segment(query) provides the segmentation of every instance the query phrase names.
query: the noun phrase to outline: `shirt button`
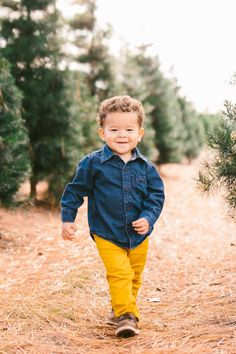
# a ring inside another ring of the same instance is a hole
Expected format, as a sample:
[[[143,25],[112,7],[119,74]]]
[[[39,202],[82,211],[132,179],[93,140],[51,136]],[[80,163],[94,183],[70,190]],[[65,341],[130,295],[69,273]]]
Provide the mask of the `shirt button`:
[[[125,187],[124,190],[127,191],[130,189],[127,187]]]

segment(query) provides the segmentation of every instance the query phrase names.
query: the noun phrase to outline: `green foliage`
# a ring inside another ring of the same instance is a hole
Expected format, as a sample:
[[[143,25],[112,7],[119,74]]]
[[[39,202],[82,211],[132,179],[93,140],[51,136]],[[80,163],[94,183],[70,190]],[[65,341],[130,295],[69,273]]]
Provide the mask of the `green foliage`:
[[[180,96],[178,99],[181,110],[182,116],[182,120],[184,127],[184,134],[182,143],[184,147],[183,152],[185,157],[190,161],[198,156],[203,147],[205,140],[205,128],[202,120],[193,107],[191,103],[184,98]]]
[[[158,151],[155,145],[155,131],[154,131],[150,117],[148,113],[146,113],[144,124],[145,133],[143,138],[139,145],[139,148],[142,154],[143,154],[153,161],[157,161],[158,157]],[[145,104],[144,105],[145,112],[148,112],[148,106],[149,105]]]
[[[31,195],[35,195],[37,181],[43,179],[49,181],[49,196],[52,203],[57,203],[65,183],[73,175],[75,165],[82,156],[102,146],[98,136],[95,120],[99,104],[103,99],[116,95],[128,94],[139,99],[143,104],[146,112],[145,127],[145,136],[140,145],[140,150],[152,160],[159,163],[180,162],[186,157],[190,160],[197,156],[204,143],[205,132],[214,129],[215,120],[208,114],[198,115],[189,101],[179,95],[179,89],[175,79],[166,78],[162,72],[158,57],[147,55],[148,46],[142,46],[135,51],[124,48],[120,58],[116,60],[110,56],[108,41],[112,31],[110,26],[105,29],[98,28],[96,17],[96,0],[68,0],[70,4],[75,4],[76,15],[69,20],[62,17],[56,9],[55,0],[2,0],[0,7],[0,16],[1,32],[0,37],[1,57],[5,57],[11,64],[11,72],[16,84],[23,96],[22,103],[22,116],[28,130],[31,165]]]
[[[160,81],[156,80],[156,85],[161,92],[154,93],[149,99],[153,106],[152,117],[153,126],[156,133],[156,145],[159,151],[159,156],[158,163],[178,162],[181,162],[184,156],[184,147],[183,142],[185,137],[185,133],[179,105],[174,83],[173,82],[162,77]]]
[[[94,150],[99,149],[102,145],[97,132],[98,128],[96,124],[96,117],[99,104],[98,97],[96,96],[90,96],[89,89],[86,84],[85,79],[85,75],[82,73],[77,74],[77,80],[78,90],[77,101],[75,119],[74,130],[74,134],[80,137],[79,146],[77,141],[77,146],[79,150],[78,158],[82,158],[84,154],[88,154]]]
[[[236,105],[226,101],[225,104],[225,109],[221,118],[220,123],[208,137],[208,144],[213,154],[213,158],[209,161],[204,161],[202,169],[199,173],[199,185],[203,191],[208,191],[219,188],[223,189],[224,194],[229,206],[230,210],[234,212],[236,208]]]
[[[145,122],[144,120],[145,135],[143,139],[139,145],[140,151],[153,161],[157,159],[158,153],[155,144],[155,132],[152,126],[151,117],[150,115],[151,107],[148,102],[145,102],[148,92],[146,85],[145,67],[140,64],[140,57],[142,56],[131,52],[128,47],[122,49],[119,61],[116,62],[114,67],[116,72],[119,73],[117,80],[115,84],[115,91],[122,95],[126,94],[138,99],[143,103],[145,111]]]
[[[144,151],[150,158],[155,160],[159,163],[180,162],[186,157],[190,163],[193,158],[197,157],[204,145],[206,134],[206,130],[212,130],[215,125],[215,115],[199,115],[194,108],[192,104],[179,94],[179,88],[174,78],[166,78],[161,70],[161,65],[157,56],[153,57],[147,54],[147,46],[138,47],[135,53],[130,51],[128,48],[124,48],[120,66],[118,64],[118,70],[121,74],[120,83],[121,90],[136,97],[141,100],[145,108],[147,118],[146,139],[143,140],[144,144]]]
[[[197,115],[199,116],[199,118],[201,121],[202,122],[205,134],[205,143],[206,141],[207,136],[215,130],[219,124],[221,115],[220,114],[220,113],[213,114],[209,113],[201,113]]]
[[[73,45],[75,53],[73,60],[78,64],[79,62],[82,72],[84,69],[85,81],[88,87],[89,95],[93,97],[97,95],[100,101],[108,97],[114,85],[114,76],[112,70],[112,59],[109,53],[109,48],[107,42],[111,34],[111,27],[109,26],[105,29],[99,28],[96,21],[96,0],[75,0],[74,4],[80,5],[82,11],[77,11],[76,15],[68,22],[73,32],[73,43],[70,44]]]
[[[113,86],[113,77],[111,67],[111,61],[108,48],[104,43],[104,38],[109,37],[109,30],[94,29],[93,36],[87,54],[81,55],[78,61],[89,64],[90,70],[87,76],[87,82],[91,96],[97,95],[101,101],[102,100],[108,97]]]
[[[191,125],[190,122],[196,120],[196,113],[193,108],[186,110],[187,102],[179,97],[178,88],[175,79],[168,79],[162,74],[158,57],[153,57],[146,54],[147,46],[141,46],[136,53],[131,53],[126,47],[122,59],[122,66],[120,71],[122,74],[121,82],[125,92],[139,98],[143,103],[145,108],[147,119],[147,131],[146,138],[142,141],[147,145],[143,148],[146,154],[160,163],[175,162],[180,162],[185,156],[192,155],[194,153],[186,150],[186,141],[190,136],[190,130],[196,141],[200,138],[200,124],[196,123],[193,129],[194,124]],[[179,102],[183,103],[182,107]],[[186,121],[189,122],[188,127]]]
[[[21,116],[21,109],[22,95],[15,85],[14,80],[10,73],[10,64],[5,60],[0,58],[0,203],[7,205],[12,204],[14,195],[18,189],[20,184],[24,179],[29,171],[29,157],[27,152],[28,144],[27,132],[24,125],[24,122]]]
[[[67,70],[62,70],[58,67],[62,57],[57,31],[60,19],[53,0],[43,1],[28,1],[22,0],[17,2],[17,16],[8,16],[2,19],[2,27],[1,36],[5,41],[1,53],[12,63],[12,72],[16,80],[17,85],[23,93],[23,114],[29,133],[32,170],[31,185],[31,195],[35,196],[37,182],[41,179],[49,179],[49,190],[53,193],[55,198],[59,198],[60,192],[56,185],[62,185],[65,178],[64,176],[70,168],[70,153],[66,151],[67,142],[70,138],[72,126],[72,107],[74,103],[74,84]],[[7,8],[7,2],[4,7]]]

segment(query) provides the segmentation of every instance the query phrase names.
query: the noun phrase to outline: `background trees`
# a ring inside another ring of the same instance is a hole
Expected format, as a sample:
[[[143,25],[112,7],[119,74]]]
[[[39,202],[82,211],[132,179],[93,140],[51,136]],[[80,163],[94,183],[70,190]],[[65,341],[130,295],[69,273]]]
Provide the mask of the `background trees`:
[[[69,47],[70,53],[70,63],[74,62],[76,69],[84,73],[83,79],[88,89],[88,94],[93,97],[98,96],[100,101],[110,96],[114,85],[114,74],[112,70],[112,58],[109,52],[109,39],[112,32],[111,26],[107,26],[107,28],[101,28],[97,25],[96,14],[96,0],[73,0],[70,2],[75,14],[69,18],[65,20],[65,36],[67,43],[67,50]]]
[[[66,141],[70,139],[71,119],[71,110],[73,103],[73,90],[71,86],[71,77],[68,71],[59,69],[62,56],[60,48],[61,44],[58,35],[60,17],[56,9],[54,0],[34,1],[20,0],[22,1],[6,0],[1,5],[5,13],[1,23],[1,36],[4,41],[4,45],[1,51],[2,55],[11,63],[11,72],[15,79],[16,84],[23,94],[22,104],[23,108],[22,114],[29,134],[29,147],[31,163],[31,196],[35,196],[37,182],[41,179],[49,179],[50,183],[50,189],[54,190],[56,185],[69,167],[70,162],[66,153]]]
[[[109,37],[112,31],[111,27],[100,28],[96,22],[96,0],[71,0],[76,15],[65,19],[56,8],[56,0],[2,0],[0,7],[0,37],[1,57],[6,58],[11,64],[11,74],[22,96],[22,115],[28,140],[23,139],[29,153],[30,165],[31,197],[35,197],[37,181],[48,180],[50,201],[57,204],[65,183],[73,175],[76,164],[83,155],[102,146],[97,134],[97,127],[95,122],[98,106],[103,99],[115,95],[129,94],[142,101],[146,112],[145,131],[145,138],[140,145],[141,152],[157,163],[179,162],[186,158],[190,161],[197,156],[203,145],[206,132],[214,120],[213,116],[197,113],[192,104],[182,97],[176,80],[163,74],[158,56],[153,56],[148,53],[148,44],[134,49],[125,45],[119,58],[112,56],[109,49]],[[2,120],[2,130],[6,131],[7,120]],[[19,110],[19,98],[16,102],[15,112]],[[10,81],[5,82],[10,87]]]
[[[234,215],[236,208],[236,105],[226,100],[225,105],[225,109],[221,118],[220,123],[208,137],[208,144],[212,152],[212,156],[210,160],[206,160],[203,164],[202,169],[199,174],[199,184],[203,191],[207,192],[218,188],[222,189],[229,207]]]
[[[10,73],[10,64],[4,59],[0,59],[0,204],[8,205],[11,204],[14,195],[18,189],[20,184],[29,173],[29,157],[27,151],[28,137],[21,114],[21,109],[22,95],[15,85],[14,80]]]
[[[166,78],[161,71],[161,65],[158,56],[151,56],[147,54],[148,46],[143,46],[136,49],[136,52],[130,51],[128,47],[124,49],[121,63],[118,66],[120,75],[119,76],[120,85],[118,89],[120,91],[134,96],[138,98],[143,102],[146,113],[146,133],[141,148],[148,157],[159,163],[180,162],[185,156],[190,160],[198,155],[204,143],[205,133],[205,126],[202,117],[197,113],[192,104],[179,94],[179,88],[174,78]]]
[[[192,159],[196,158],[202,149],[205,141],[206,132],[204,122],[201,117],[196,111],[191,103],[186,99],[182,97],[179,97],[178,100],[181,112],[182,121],[184,128],[183,138],[181,141],[183,148],[182,152],[187,159],[188,159],[190,163]]]

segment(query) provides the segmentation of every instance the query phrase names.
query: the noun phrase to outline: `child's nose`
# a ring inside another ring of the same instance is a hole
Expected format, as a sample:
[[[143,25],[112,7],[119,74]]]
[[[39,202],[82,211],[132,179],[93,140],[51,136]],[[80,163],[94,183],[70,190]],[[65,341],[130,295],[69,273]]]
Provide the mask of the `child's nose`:
[[[119,133],[120,137],[125,137],[127,134],[128,133],[124,130],[121,130]]]

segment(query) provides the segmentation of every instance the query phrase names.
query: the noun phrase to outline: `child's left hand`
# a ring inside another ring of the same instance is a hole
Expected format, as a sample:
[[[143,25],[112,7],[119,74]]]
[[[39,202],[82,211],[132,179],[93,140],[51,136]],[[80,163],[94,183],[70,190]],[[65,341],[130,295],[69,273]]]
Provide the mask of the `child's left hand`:
[[[149,231],[149,227],[150,227],[148,222],[145,218],[141,218],[137,220],[133,222],[132,221],[132,225],[137,233],[141,235],[145,234]]]

